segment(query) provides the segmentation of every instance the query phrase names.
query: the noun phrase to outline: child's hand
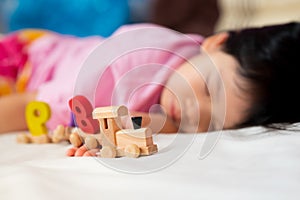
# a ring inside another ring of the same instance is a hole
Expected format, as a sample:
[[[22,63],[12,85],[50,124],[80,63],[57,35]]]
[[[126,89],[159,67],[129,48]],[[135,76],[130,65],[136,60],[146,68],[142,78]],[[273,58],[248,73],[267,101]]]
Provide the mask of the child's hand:
[[[28,103],[34,100],[35,100],[36,95],[35,91],[31,93],[20,93],[22,94],[15,93],[8,95],[0,97],[0,106],[1,110],[0,115],[0,133],[16,131],[20,131],[27,130],[27,124],[25,118],[25,109]]]

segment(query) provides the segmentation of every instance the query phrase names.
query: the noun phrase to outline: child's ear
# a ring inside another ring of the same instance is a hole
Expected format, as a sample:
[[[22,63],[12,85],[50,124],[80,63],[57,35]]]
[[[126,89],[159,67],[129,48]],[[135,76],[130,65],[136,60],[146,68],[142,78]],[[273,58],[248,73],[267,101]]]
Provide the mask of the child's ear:
[[[203,43],[202,46],[203,50],[206,52],[211,52],[220,49],[220,48],[227,40],[229,36],[230,35],[226,32],[223,32],[216,34],[206,38]]]

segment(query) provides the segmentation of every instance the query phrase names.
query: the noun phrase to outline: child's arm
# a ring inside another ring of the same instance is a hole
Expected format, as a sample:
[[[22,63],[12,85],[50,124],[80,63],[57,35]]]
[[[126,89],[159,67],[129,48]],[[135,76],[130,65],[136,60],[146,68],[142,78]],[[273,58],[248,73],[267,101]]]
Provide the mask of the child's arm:
[[[129,114],[133,117],[134,116],[141,116],[142,118],[142,127],[149,127],[152,129],[153,133],[159,133],[157,132],[164,133],[176,133],[178,132],[178,128],[174,123],[174,121],[170,118],[162,114],[157,114],[151,113],[151,116],[149,113],[137,112],[132,112]]]
[[[27,127],[25,119],[25,110],[26,106],[29,102],[34,100],[36,96],[36,93],[22,93],[20,94],[13,94],[5,96],[0,97],[0,133],[16,131],[27,130]]]

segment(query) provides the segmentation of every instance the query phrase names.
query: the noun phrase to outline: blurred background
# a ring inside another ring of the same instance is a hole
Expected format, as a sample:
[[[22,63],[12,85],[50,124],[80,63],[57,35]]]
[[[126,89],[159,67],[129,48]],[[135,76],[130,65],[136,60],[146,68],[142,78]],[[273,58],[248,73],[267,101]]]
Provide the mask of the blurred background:
[[[300,0],[194,0],[0,0],[0,33],[6,33],[25,28],[38,28],[52,30],[61,33],[79,36],[100,35],[104,37],[109,37],[120,25],[127,24],[145,22],[149,22],[159,24],[184,33],[196,33],[206,36],[210,35],[218,31],[243,28],[243,27],[267,25],[291,21],[300,21]]]

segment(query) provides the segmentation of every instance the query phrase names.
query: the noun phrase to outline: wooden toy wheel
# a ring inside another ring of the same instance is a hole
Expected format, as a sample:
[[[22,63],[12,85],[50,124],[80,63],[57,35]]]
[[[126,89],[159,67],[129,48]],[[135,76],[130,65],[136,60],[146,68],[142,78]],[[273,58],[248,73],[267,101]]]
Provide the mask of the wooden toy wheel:
[[[71,143],[74,147],[78,147],[82,146],[83,143],[81,138],[77,132],[73,132],[70,136],[69,139]]]
[[[104,146],[100,151],[100,156],[104,158],[115,158],[117,154],[116,149],[110,146]]]
[[[50,137],[46,134],[43,134],[39,136],[33,136],[31,137],[32,143],[41,144],[51,143],[51,141]]]
[[[29,134],[25,133],[24,133],[17,135],[17,142],[20,143],[26,144],[27,143],[31,143],[31,139]]]
[[[97,139],[91,136],[87,136],[85,139],[85,143],[86,147],[90,150],[91,149],[96,149],[98,146],[98,141],[96,140]]]
[[[59,124],[53,132],[52,139],[53,144],[54,143],[58,143],[62,141],[63,141],[63,140],[65,136],[65,130],[64,126],[60,125]]]
[[[124,149],[125,155],[126,157],[135,158],[139,157],[140,153],[140,148],[135,144],[129,144],[131,145],[126,145],[125,150]]]

